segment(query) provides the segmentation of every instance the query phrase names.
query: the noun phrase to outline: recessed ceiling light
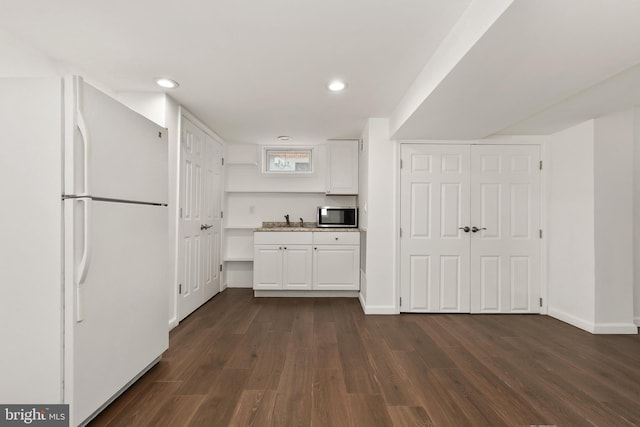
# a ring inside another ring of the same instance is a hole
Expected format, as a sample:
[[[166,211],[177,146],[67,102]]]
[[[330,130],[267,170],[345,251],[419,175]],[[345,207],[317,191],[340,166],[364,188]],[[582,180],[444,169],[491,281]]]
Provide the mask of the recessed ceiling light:
[[[328,84],[328,89],[333,92],[339,92],[345,89],[347,85],[343,82],[338,80],[334,80]]]
[[[281,141],[288,141],[292,138],[290,136],[282,135],[280,136],[278,136],[277,139]]]
[[[172,89],[179,87],[179,85],[176,81],[166,78],[156,78],[156,84],[163,88]]]

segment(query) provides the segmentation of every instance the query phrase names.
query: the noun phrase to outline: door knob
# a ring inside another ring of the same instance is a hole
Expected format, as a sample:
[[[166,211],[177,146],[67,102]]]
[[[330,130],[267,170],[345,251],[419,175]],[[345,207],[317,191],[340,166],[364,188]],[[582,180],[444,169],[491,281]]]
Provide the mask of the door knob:
[[[467,233],[472,229],[469,226],[464,226],[466,227],[460,227],[457,229],[465,230],[463,231]]]
[[[205,225],[201,225],[200,229],[203,230],[208,230],[208,229],[213,227],[213,225],[203,224]]]
[[[485,227],[479,228],[475,226],[474,225],[471,229],[472,232],[475,233],[481,230],[486,230],[487,228]]]

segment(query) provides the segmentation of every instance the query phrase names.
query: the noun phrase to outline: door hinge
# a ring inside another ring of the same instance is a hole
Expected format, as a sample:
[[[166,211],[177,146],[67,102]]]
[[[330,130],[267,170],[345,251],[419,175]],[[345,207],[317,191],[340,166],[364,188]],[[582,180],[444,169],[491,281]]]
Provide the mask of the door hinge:
[[[183,216],[183,208],[180,208],[179,211],[179,217],[182,218]]]
[[[402,297],[400,297],[400,303],[399,304],[401,308],[402,305]]]
[[[539,233],[539,238],[542,239],[543,237],[543,232],[540,228]]]
[[[179,284],[179,294],[182,294],[182,284]]]
[[[542,170],[543,168],[543,161],[539,161],[539,169]]]
[[[219,266],[219,270],[221,273],[223,269],[223,265],[221,263]]]
[[[401,158],[400,163],[400,169],[404,168],[403,167],[403,161]]]
[[[224,163],[225,161],[223,156],[221,159],[221,163],[223,167],[224,165]]]
[[[402,228],[400,228],[399,231],[399,236],[402,237]]]
[[[221,211],[220,214],[220,218],[223,218],[224,216],[223,211]]]
[[[542,307],[543,305],[543,299],[541,298],[539,298],[539,306]]]

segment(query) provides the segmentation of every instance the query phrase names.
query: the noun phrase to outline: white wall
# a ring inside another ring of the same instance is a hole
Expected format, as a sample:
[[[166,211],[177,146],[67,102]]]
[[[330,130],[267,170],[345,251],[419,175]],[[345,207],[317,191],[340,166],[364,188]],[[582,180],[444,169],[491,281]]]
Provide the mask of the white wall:
[[[550,152],[548,262],[548,278],[549,314],[592,333],[608,333],[629,334],[638,333],[633,323],[634,303],[634,230],[634,203],[634,175],[635,111],[628,110],[592,120],[552,135],[549,146]]]
[[[0,30],[0,77],[29,77],[58,76],[62,75],[61,67],[54,61],[44,53],[30,46],[7,32]]]
[[[167,119],[167,108],[168,96],[162,92],[119,92],[114,95],[118,100],[130,108],[161,126],[168,127],[166,123]]]
[[[633,322],[633,162],[634,136],[634,110],[627,110],[596,119],[594,129],[595,193],[595,316],[596,332],[607,333],[623,333],[623,329],[629,329],[629,333],[635,333]]]
[[[226,173],[227,174],[225,192],[277,192],[282,193],[307,192],[325,193],[326,187],[327,171],[326,162],[327,164],[325,146],[321,145],[313,146],[313,173],[292,176],[281,174],[262,174],[262,150],[264,146],[253,144],[229,144],[225,155]],[[296,147],[291,145],[287,148]]]
[[[634,126],[635,130],[634,135],[634,212],[633,216],[634,232],[634,316],[635,324],[640,326],[640,169],[640,108],[635,108]]]
[[[585,330],[592,330],[595,313],[594,193],[594,124],[592,120],[553,135],[549,142],[549,155],[548,230],[548,314]]]
[[[360,201],[362,207],[366,202],[368,212],[365,216],[366,236],[366,260],[365,291],[361,298],[366,314],[398,314],[398,301],[396,286],[396,235],[396,177],[397,167],[396,142],[389,139],[389,119],[370,118],[363,136],[365,143],[366,154],[361,157],[366,163],[366,176],[362,175],[366,182],[365,199]]]

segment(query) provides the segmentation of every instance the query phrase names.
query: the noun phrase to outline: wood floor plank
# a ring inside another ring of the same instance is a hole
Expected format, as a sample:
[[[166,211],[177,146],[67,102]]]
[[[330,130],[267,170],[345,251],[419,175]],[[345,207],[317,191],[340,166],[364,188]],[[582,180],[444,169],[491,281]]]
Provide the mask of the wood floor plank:
[[[382,338],[373,338],[365,341],[365,345],[368,350],[368,354],[375,377],[388,406],[414,406],[419,404],[418,399],[409,384],[404,372],[397,363],[391,351]]]
[[[393,425],[385,404],[381,395],[359,394],[350,394],[348,397],[349,406],[351,414],[351,419],[353,427],[387,427]]]
[[[291,332],[287,332],[278,330],[273,330],[266,334],[264,341],[255,351],[256,356],[255,363],[252,369],[246,385],[246,390],[264,390],[269,389],[274,390],[277,388],[286,358]]]
[[[311,401],[306,396],[283,394],[278,393],[275,402],[270,426],[277,427],[298,427],[311,426]]]
[[[325,426],[346,427],[352,425],[350,412],[348,404],[348,395],[345,387],[344,378],[340,369],[315,369],[313,379],[312,406],[311,424],[314,426]]]
[[[338,333],[337,335],[339,352],[347,390],[348,393],[380,394],[380,391],[367,356],[366,350],[359,335],[355,333]]]
[[[242,393],[235,411],[229,423],[229,426],[236,427],[247,427],[251,426],[260,427],[270,425],[276,397],[276,392],[272,390],[245,390]]]
[[[640,336],[592,335],[550,317],[530,315],[433,315],[365,316],[356,298],[254,298],[250,289],[226,289],[180,323],[170,334],[170,347],[160,362],[92,421],[91,426],[291,426],[475,426],[479,425],[640,426]]]
[[[407,406],[392,406],[387,408],[394,427],[419,427],[417,426],[432,427],[436,425],[434,423],[430,418],[424,408],[420,406],[415,406],[411,407]]]
[[[194,414],[189,426],[197,427],[214,426],[228,426],[234,414],[249,374],[249,370],[237,369],[223,369],[216,382],[212,384],[207,394]]]

